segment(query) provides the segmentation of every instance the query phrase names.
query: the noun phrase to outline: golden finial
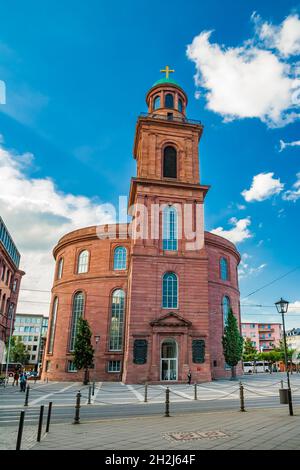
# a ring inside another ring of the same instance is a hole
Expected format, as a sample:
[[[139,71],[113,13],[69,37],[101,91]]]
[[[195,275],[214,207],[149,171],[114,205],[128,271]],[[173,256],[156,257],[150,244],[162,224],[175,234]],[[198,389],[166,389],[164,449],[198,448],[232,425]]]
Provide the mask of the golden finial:
[[[169,77],[169,73],[174,73],[175,71],[176,70],[171,70],[168,65],[164,68],[166,69],[160,70],[161,73],[165,73],[166,75],[166,77],[164,78],[168,79]]]

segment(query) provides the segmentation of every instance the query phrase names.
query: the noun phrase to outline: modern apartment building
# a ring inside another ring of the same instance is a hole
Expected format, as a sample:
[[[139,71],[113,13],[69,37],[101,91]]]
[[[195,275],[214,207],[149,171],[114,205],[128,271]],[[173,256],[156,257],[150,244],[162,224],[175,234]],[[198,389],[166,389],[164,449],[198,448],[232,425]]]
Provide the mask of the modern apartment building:
[[[0,364],[4,363],[5,359],[5,346],[13,329],[13,325],[17,304],[21,280],[25,273],[19,269],[20,259],[20,254],[5,224],[0,216]]]
[[[281,337],[282,328],[280,323],[242,323],[242,335],[244,339],[249,338],[251,339],[253,345],[258,351],[263,352],[271,351],[272,350],[279,345]]]
[[[29,359],[28,363],[33,365],[37,367],[42,361],[42,359],[47,332],[48,326],[48,317],[44,317],[43,315],[23,314],[16,314],[15,325],[13,336],[22,338],[20,339],[24,344],[29,355]]]

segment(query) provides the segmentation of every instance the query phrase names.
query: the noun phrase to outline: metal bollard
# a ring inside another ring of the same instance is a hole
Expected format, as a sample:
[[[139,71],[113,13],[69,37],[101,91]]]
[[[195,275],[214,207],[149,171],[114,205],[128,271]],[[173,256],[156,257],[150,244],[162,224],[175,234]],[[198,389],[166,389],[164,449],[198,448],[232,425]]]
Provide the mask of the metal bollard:
[[[169,410],[170,399],[169,398],[170,392],[169,387],[167,387],[166,392],[165,410],[165,417],[170,417]]]
[[[91,404],[91,398],[92,392],[92,388],[93,387],[89,386],[88,399],[88,404]]]
[[[93,381],[92,388],[92,396],[94,396],[95,392],[95,381]]]
[[[16,446],[16,450],[20,450],[21,448],[22,437],[24,424],[25,412],[26,411],[21,411],[20,415],[19,426],[17,440]]]
[[[148,401],[148,384],[146,381],[145,386],[144,401],[146,404]]]
[[[47,421],[46,428],[46,433],[50,432],[49,431],[50,425],[51,416],[52,408],[52,402],[49,402],[48,409]]]
[[[74,420],[73,424],[80,424],[80,404],[81,394],[79,390],[76,396],[75,414]]]
[[[198,400],[197,393],[197,383],[195,383],[194,386],[194,400]]]
[[[45,405],[41,405],[40,409],[39,422],[38,427],[37,442],[40,442],[41,438],[42,427],[43,423],[44,406]]]
[[[241,412],[245,412],[246,410],[245,411],[244,396],[244,388],[242,384],[242,382],[240,382],[240,410]]]
[[[28,406],[29,394],[29,392],[30,388],[28,384],[26,390],[25,399],[24,406]]]

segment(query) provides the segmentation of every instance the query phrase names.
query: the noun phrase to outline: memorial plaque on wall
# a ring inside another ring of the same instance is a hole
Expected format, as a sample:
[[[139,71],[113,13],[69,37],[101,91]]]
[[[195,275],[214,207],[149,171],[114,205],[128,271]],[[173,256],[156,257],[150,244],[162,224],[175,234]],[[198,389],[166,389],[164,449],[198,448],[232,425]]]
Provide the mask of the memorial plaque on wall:
[[[133,355],[133,362],[136,364],[140,364],[138,365],[145,364],[147,361],[147,340],[135,340],[134,342]]]
[[[203,340],[193,340],[192,343],[192,349],[193,363],[202,364],[205,362],[205,341]]]

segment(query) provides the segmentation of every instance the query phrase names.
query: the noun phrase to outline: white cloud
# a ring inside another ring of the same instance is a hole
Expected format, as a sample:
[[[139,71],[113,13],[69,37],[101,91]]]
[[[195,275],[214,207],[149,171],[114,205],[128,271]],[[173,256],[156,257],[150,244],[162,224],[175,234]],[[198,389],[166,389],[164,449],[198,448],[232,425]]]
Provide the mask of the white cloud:
[[[295,147],[300,146],[300,140],[298,141],[289,142],[285,142],[282,140],[280,140],[280,147],[279,152],[281,152],[287,148],[288,147]]]
[[[2,144],[0,148],[0,213],[8,228],[21,254],[21,266],[26,272],[22,282],[22,288],[50,290],[53,278],[54,262],[52,256],[52,249],[62,235],[77,228],[104,223],[112,223],[111,217],[97,201],[81,196],[60,192],[50,178],[31,178],[26,175],[33,160],[33,155],[28,153],[21,155],[4,149]],[[42,295],[31,292],[21,292],[18,310],[23,312],[30,311],[48,313],[48,305],[27,303],[21,300],[40,301]],[[50,297],[46,293],[42,298],[46,303]]]
[[[294,301],[296,302],[291,302],[289,305],[289,311],[292,313],[300,313],[300,301]]]
[[[231,218],[228,222],[234,226],[231,230],[224,230],[223,226],[212,230],[211,232],[215,234],[223,237],[234,243],[238,243],[242,242],[247,239],[253,236],[248,228],[251,223],[250,217],[239,220],[235,218]]]
[[[261,173],[253,177],[253,181],[249,190],[245,190],[241,193],[247,202],[258,201],[262,201],[269,198],[274,195],[279,194],[283,190],[284,186],[279,179],[274,178],[274,173],[270,172],[271,173]]]
[[[264,263],[256,267],[250,266],[249,263],[249,259],[252,257],[246,253],[244,253],[241,258],[241,261],[238,269],[239,271],[239,278],[242,279],[247,278],[247,277],[259,274],[267,265],[268,264]]]
[[[296,174],[297,178],[297,181],[294,183],[293,188],[294,189],[286,191],[283,195],[283,199],[289,201],[296,202],[300,197],[300,172]]]
[[[284,20],[281,25],[277,26],[267,22],[263,22],[260,16],[253,13],[252,18],[256,27],[256,33],[266,48],[277,49],[282,56],[287,57],[300,54],[300,20],[298,14],[290,15]]]
[[[192,43],[187,48],[187,57],[194,62],[196,67],[195,83],[205,95],[207,102],[207,108],[222,115],[226,121],[241,118],[257,118],[266,123],[271,127],[278,127],[283,126],[300,118],[299,101],[295,99],[295,91],[300,88],[299,71],[296,66],[284,60],[277,50],[268,50],[260,38],[255,37],[245,42],[238,47],[227,47],[211,42],[212,31],[203,31],[193,39]],[[287,50],[296,50],[295,41],[289,45]],[[292,28],[291,22],[284,26],[284,32],[287,28]],[[202,96],[198,89],[195,96]],[[283,37],[287,37],[286,31]]]

